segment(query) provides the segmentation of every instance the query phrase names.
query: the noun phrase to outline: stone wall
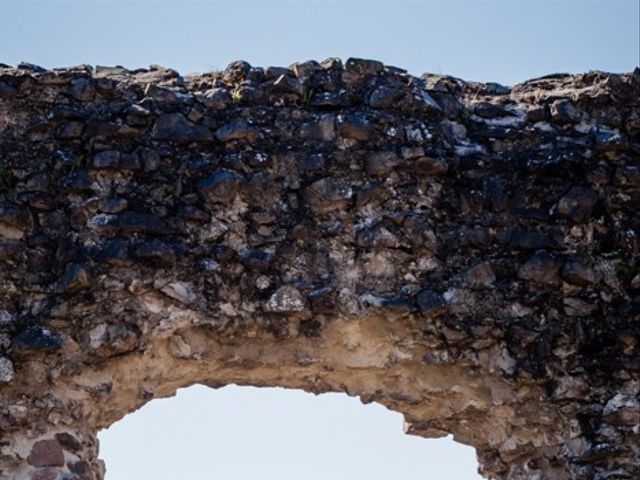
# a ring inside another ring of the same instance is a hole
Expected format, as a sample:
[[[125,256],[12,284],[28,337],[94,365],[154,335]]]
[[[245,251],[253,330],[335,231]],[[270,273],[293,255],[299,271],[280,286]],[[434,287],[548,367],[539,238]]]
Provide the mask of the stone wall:
[[[95,480],[103,477],[95,433],[151,400],[191,384],[281,386],[314,392],[341,391],[404,413],[407,433],[433,438],[452,433],[455,439],[476,448],[482,474],[495,479],[638,479],[640,266],[640,70],[630,74],[551,75],[510,87],[437,75],[416,76],[372,60],[329,60],[262,69],[237,61],[221,72],[184,77],[163,67],[135,70],[86,66],[49,70],[32,65],[0,66],[0,477],[24,480]]]

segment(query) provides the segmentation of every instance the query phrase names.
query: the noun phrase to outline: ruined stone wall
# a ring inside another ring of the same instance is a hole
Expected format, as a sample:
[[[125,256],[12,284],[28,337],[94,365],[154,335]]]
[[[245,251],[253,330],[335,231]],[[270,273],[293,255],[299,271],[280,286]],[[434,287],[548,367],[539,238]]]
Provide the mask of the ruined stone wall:
[[[455,439],[476,448],[482,474],[493,479],[638,479],[640,266],[640,70],[630,74],[551,75],[509,88],[438,75],[415,76],[371,60],[330,60],[263,69],[237,61],[221,72],[185,77],[170,69],[76,68],[45,70],[32,65],[0,66],[0,478],[27,480],[97,480],[105,468],[98,458],[96,432],[149,401],[191,384],[280,386],[316,392],[341,391],[404,413],[407,433],[437,438],[452,432]]]

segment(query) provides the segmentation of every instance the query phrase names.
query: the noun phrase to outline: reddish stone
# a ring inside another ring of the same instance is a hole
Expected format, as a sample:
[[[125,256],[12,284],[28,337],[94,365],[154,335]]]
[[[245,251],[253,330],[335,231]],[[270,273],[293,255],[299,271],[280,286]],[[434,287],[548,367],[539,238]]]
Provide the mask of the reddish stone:
[[[42,440],[35,443],[27,460],[29,464],[37,467],[60,466],[64,466],[64,456],[62,448],[58,441],[53,439],[48,440]]]
[[[56,480],[58,473],[58,469],[49,468],[41,469],[36,471],[31,474],[30,480]]]

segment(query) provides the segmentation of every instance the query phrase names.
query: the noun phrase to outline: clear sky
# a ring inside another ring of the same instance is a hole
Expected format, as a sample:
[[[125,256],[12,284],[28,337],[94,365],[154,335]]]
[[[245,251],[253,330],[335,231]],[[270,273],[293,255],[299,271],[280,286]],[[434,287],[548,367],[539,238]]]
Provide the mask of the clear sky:
[[[107,464],[106,480],[399,480],[473,480],[481,478],[476,474],[477,465],[473,449],[446,439],[427,439],[403,434],[401,415],[376,404],[363,405],[358,399],[335,393],[316,395],[294,390],[230,386],[217,390],[202,386],[194,386],[180,391],[176,397],[155,400],[100,434],[101,452]]]
[[[228,63],[239,58],[258,66],[287,65],[299,60],[354,56],[375,58],[418,74],[426,72],[447,73],[467,79],[513,84],[537,76],[558,72],[580,72],[595,69],[617,72],[631,71],[640,64],[639,0],[437,1],[203,1],[122,1],[0,0],[0,62],[16,65],[23,60],[50,68],[77,64],[120,65],[135,68],[156,64],[172,67],[184,74],[225,68]],[[472,450],[447,440],[426,440],[403,435],[400,416],[376,405],[361,406],[357,400],[341,395],[313,396],[302,392],[232,387],[216,391],[193,386],[171,400],[155,400],[101,434],[103,457],[109,465],[107,480],[173,480],[177,479],[274,480],[436,479],[475,480],[475,462]]]
[[[231,60],[244,59],[255,65],[287,65],[299,60],[357,56],[376,58],[418,74],[426,72],[446,73],[471,80],[496,81],[507,84],[554,72],[579,72],[595,69],[618,72],[631,70],[639,64],[639,0],[438,1],[351,1],[345,0],[299,1],[174,1],[112,0],[106,1],[0,0],[0,61],[11,64],[27,61],[48,67],[73,65],[81,63],[141,67],[154,63],[175,68],[183,74],[224,68]]]

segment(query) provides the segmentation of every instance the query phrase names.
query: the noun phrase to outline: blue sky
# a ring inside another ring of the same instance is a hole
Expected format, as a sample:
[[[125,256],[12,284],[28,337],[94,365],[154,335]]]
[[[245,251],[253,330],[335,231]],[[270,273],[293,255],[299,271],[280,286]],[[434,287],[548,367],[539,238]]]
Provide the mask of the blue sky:
[[[302,391],[278,389],[230,386],[217,390],[201,386],[194,386],[178,392],[176,397],[155,400],[100,434],[102,456],[107,463],[106,480],[381,480],[407,479],[438,480],[477,480],[475,454],[472,449],[445,439],[425,439],[403,434],[401,415],[376,404],[362,405],[358,399],[335,393],[316,396]]]
[[[50,68],[80,64],[119,65],[135,68],[156,64],[172,67],[184,74],[221,69],[238,58],[258,66],[287,65],[300,60],[355,56],[378,59],[418,75],[425,72],[446,73],[467,79],[510,84],[554,72],[582,72],[592,69],[626,73],[640,64],[639,0],[573,1],[345,1],[111,1],[0,0],[0,62],[16,65],[23,60]],[[476,479],[473,450],[446,440],[426,440],[402,435],[401,416],[376,405],[363,406],[355,399],[336,394],[317,397],[296,391],[231,387],[216,391],[193,386],[172,399],[154,401],[101,434],[103,456],[110,468],[106,480],[126,480],[191,478],[237,480],[284,480],[424,478],[466,480]]]
[[[224,68],[231,60],[244,59],[255,65],[286,65],[300,60],[355,56],[376,58],[418,74],[426,72],[447,73],[472,80],[495,81],[510,84],[552,72],[579,72],[596,69],[618,72],[631,70],[639,64],[638,0],[524,1],[374,1],[186,1],[60,1],[0,0],[0,60],[10,64],[27,61],[49,67],[83,63],[143,67],[155,63],[175,68],[183,74]]]

